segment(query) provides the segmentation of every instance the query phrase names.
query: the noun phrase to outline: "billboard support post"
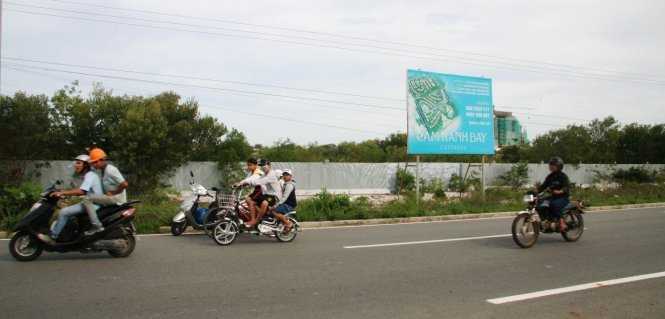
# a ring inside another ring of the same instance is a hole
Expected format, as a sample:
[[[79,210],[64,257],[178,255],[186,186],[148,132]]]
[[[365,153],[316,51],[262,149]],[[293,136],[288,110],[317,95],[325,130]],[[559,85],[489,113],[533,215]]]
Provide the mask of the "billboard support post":
[[[420,156],[416,156],[416,172],[415,176],[416,182],[416,198],[417,208],[419,211],[420,207]]]
[[[485,200],[485,191],[486,187],[485,180],[485,168],[486,156],[484,155],[482,156],[481,165],[481,196],[483,203]]]

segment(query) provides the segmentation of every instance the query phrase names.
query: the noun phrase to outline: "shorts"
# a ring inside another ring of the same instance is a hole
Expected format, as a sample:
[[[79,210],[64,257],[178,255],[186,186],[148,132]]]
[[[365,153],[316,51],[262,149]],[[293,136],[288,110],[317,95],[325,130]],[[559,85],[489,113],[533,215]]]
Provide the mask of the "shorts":
[[[262,194],[258,196],[257,196],[255,200],[255,203],[260,206],[263,201],[267,201],[268,202],[268,206],[272,207],[272,206],[276,205],[278,201],[276,196],[272,195],[268,195]]]
[[[295,209],[289,205],[285,203],[283,203],[278,206],[277,206],[275,210],[277,213],[286,214],[293,211]]]

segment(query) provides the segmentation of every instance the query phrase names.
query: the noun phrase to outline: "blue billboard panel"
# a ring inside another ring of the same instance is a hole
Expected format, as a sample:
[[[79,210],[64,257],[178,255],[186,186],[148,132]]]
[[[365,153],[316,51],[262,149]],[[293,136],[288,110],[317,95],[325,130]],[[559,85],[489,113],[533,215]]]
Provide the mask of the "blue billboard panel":
[[[407,144],[408,154],[416,155],[423,154],[489,155],[495,153],[492,89],[491,79],[429,72],[414,70],[407,70],[407,91],[408,133]]]

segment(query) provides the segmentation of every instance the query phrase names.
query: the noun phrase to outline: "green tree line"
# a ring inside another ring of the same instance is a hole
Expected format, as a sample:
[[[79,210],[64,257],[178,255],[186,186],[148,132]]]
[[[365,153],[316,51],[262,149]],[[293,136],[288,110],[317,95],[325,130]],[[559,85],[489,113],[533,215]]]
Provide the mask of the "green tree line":
[[[201,115],[196,101],[182,99],[174,92],[166,92],[151,97],[116,95],[98,85],[88,96],[82,96],[76,83],[57,91],[51,98],[44,95],[30,95],[22,92],[0,97],[0,135],[4,139],[0,146],[0,159],[3,163],[1,175],[3,184],[21,180],[26,170],[26,160],[69,160],[94,145],[103,148],[112,160],[126,173],[134,190],[140,191],[157,187],[161,178],[188,161],[218,161],[223,168],[237,163],[251,154],[252,150],[244,135],[235,129],[230,129],[214,117]]]
[[[139,96],[116,95],[98,85],[88,96],[83,96],[75,83],[54,93],[51,97],[20,92],[0,98],[0,135],[4,139],[0,146],[0,159],[3,163],[2,182],[16,181],[24,172],[24,161],[29,160],[68,160],[94,144],[106,150],[111,158],[127,173],[136,190],[157,186],[161,177],[188,161],[217,161],[225,171],[235,171],[239,162],[252,155],[276,161],[319,162],[397,162],[414,161],[406,153],[407,139],[405,133],[394,133],[384,138],[334,144],[319,144],[299,145],[285,138],[269,146],[259,145],[250,146],[242,132],[229,128],[215,118],[201,114],[196,101],[183,99],[172,91],[148,97]],[[505,147],[488,160],[500,162],[542,162],[553,156],[562,156],[567,163],[665,163],[665,124],[621,124],[611,117],[593,120],[583,125],[572,125],[538,136],[529,144]],[[481,159],[477,156],[425,156],[422,161],[476,162]]]

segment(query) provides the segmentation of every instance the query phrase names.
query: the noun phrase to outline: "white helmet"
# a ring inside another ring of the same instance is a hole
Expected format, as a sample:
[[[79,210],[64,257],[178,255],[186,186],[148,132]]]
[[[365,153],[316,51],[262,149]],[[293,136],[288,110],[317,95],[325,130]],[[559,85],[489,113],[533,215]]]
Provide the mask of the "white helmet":
[[[90,159],[91,158],[87,155],[83,154],[82,155],[78,155],[74,160],[79,161],[84,161],[82,162],[88,163]]]

